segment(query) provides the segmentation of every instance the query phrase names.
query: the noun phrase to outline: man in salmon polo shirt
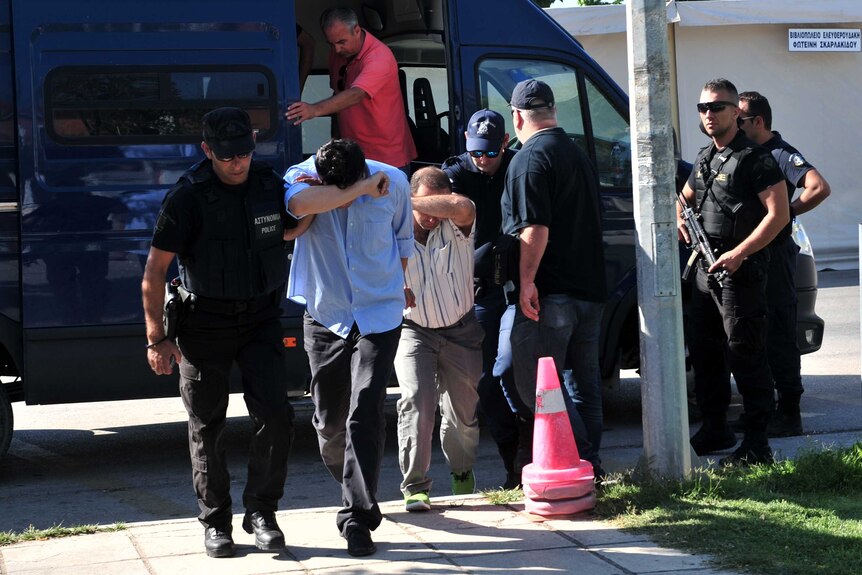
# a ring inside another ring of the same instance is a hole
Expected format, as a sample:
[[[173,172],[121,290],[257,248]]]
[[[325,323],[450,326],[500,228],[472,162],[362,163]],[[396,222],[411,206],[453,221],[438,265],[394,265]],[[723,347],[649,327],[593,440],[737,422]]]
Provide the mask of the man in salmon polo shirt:
[[[417,155],[405,114],[398,75],[398,65],[390,49],[360,26],[355,12],[351,8],[337,7],[324,10],[320,20],[321,28],[330,46],[329,65],[332,96],[316,103],[296,102],[288,107],[285,117],[296,125],[316,117],[334,115],[337,119],[332,136],[357,141],[368,159],[379,161],[399,168],[409,176],[409,164]]]

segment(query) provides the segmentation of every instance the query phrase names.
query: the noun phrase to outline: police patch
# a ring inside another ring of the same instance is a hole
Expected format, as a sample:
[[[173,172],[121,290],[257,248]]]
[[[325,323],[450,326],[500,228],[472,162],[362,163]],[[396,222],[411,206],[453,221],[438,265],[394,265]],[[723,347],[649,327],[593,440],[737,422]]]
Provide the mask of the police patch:
[[[159,214],[156,223],[154,227],[154,232],[158,233],[162,232],[168,222],[172,223],[172,219],[162,210]]]
[[[790,158],[790,162],[797,167],[803,167],[806,163],[805,159],[798,153],[794,153]]]

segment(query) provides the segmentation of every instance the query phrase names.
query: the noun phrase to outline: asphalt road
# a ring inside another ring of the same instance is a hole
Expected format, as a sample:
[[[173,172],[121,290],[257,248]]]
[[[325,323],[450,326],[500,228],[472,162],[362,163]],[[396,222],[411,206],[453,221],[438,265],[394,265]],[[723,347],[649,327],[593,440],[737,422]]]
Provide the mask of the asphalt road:
[[[55,525],[109,524],[191,517],[197,514],[188,459],[185,414],[179,398],[50,406],[14,404],[15,432],[9,452],[0,465],[0,531],[20,531],[28,527],[45,528]],[[858,271],[821,272],[817,311],[827,322],[822,350],[803,358],[803,379],[807,390],[803,398],[804,428],[812,436],[793,443],[776,442],[779,455],[818,440],[844,442],[862,440],[862,385],[860,381],[860,304]],[[320,461],[308,403],[298,405],[297,432],[281,509],[339,506],[340,490]],[[617,471],[631,465],[641,450],[641,425],[640,384],[636,374],[627,371],[619,389],[606,393],[603,456],[608,471]],[[233,480],[234,513],[240,512],[249,426],[241,396],[232,396],[226,441]],[[400,499],[395,433],[394,398],[390,396],[387,420],[389,435],[378,497],[382,501]],[[493,444],[484,427],[476,471],[479,489],[497,486],[504,476]],[[448,492],[448,472],[439,448],[435,450],[432,472],[439,493]],[[737,395],[733,409],[740,409]]]

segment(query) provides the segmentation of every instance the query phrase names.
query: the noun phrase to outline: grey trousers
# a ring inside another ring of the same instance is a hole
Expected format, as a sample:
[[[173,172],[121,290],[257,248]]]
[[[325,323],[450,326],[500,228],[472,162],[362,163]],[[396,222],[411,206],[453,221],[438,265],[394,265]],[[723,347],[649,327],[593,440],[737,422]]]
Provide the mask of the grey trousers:
[[[430,468],[436,409],[439,405],[441,416],[440,436],[443,453],[452,473],[461,473],[473,469],[479,440],[479,429],[477,415],[478,396],[477,389],[482,372],[482,344],[484,332],[472,310],[457,323],[446,328],[432,329],[422,327],[405,320],[395,360],[395,368],[401,391],[401,397],[397,403],[398,421],[399,463],[404,478],[400,488],[405,497],[421,491],[431,491],[432,481],[427,474]]]

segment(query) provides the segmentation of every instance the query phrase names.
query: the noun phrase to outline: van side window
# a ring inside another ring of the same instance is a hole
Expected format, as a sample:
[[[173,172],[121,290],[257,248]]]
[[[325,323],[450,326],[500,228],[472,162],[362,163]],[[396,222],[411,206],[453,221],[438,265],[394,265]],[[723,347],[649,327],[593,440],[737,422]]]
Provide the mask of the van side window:
[[[64,145],[121,145],[161,143],[195,143],[199,141],[201,117],[208,111],[219,106],[230,105],[244,108],[251,116],[253,126],[259,130],[259,139],[265,139],[276,132],[278,116],[274,75],[267,69],[259,66],[165,67],[60,67],[51,71],[45,80],[46,123],[48,135]]]
[[[523,59],[486,59],[480,62],[478,72],[480,107],[487,107],[501,113],[506,120],[507,132],[514,138],[514,129],[508,107],[508,103],[514,86],[522,80],[533,78],[543,81],[551,87],[556,97],[557,119],[559,124],[567,133],[595,162],[601,186],[605,188],[631,186],[629,130],[628,120],[617,111],[605,96],[589,79],[585,80],[586,90],[582,94],[579,89],[578,71],[568,65],[552,61]],[[592,129],[592,138],[587,138],[584,117],[588,112]]]
[[[500,113],[506,118],[507,131],[514,139],[514,129],[508,104],[514,86],[522,80],[533,78],[543,81],[551,87],[556,98],[557,118],[559,124],[580,147],[587,151],[587,146],[584,136],[584,126],[581,99],[579,94],[576,69],[561,63],[547,61],[523,59],[487,59],[480,62],[478,71],[480,106],[486,106]]]
[[[595,147],[595,161],[600,181],[601,187],[630,187],[632,183],[630,129],[628,118],[621,116],[604,95],[591,80],[587,79],[586,83]]]

